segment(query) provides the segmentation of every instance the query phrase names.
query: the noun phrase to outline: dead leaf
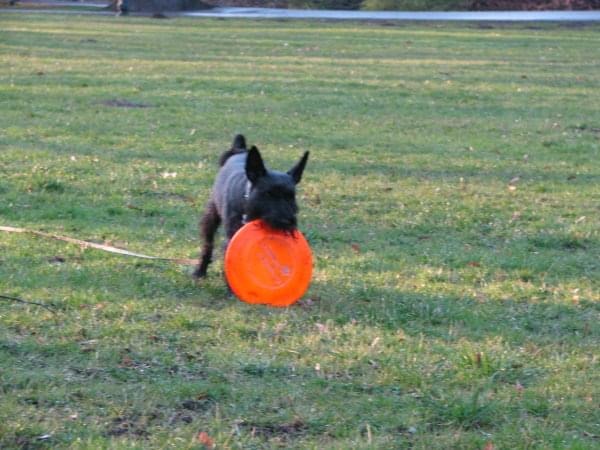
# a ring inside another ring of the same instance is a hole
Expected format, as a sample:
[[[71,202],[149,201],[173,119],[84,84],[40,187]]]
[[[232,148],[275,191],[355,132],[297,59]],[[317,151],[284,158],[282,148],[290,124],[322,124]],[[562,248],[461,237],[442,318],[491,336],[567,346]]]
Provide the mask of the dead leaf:
[[[302,307],[307,308],[312,306],[314,302],[313,299],[309,298],[303,300],[301,300],[297,302],[298,306]]]
[[[319,323],[317,323],[315,324],[320,334],[327,333],[328,331],[328,329],[326,325]]]
[[[468,266],[475,267],[479,267],[481,266],[480,262],[476,261],[471,261],[467,263]]]
[[[124,356],[122,359],[120,366],[123,367],[129,367],[133,366],[133,361],[128,356]]]
[[[215,446],[214,441],[205,431],[199,433],[197,438],[200,444],[201,444],[208,448],[212,448]]]
[[[287,322],[285,321],[275,325],[274,330],[273,330],[275,334],[279,334],[287,325]]]
[[[488,298],[484,293],[480,292],[476,292],[475,297],[479,303],[485,303],[488,299]]]
[[[360,251],[360,246],[358,244],[354,243],[353,244],[352,242],[351,247],[355,253],[359,253]]]
[[[484,448],[484,450],[493,450],[495,449],[494,444],[490,441],[488,442],[487,442]]]
[[[575,223],[578,224],[586,220],[586,216],[581,216],[577,219],[576,219]]]

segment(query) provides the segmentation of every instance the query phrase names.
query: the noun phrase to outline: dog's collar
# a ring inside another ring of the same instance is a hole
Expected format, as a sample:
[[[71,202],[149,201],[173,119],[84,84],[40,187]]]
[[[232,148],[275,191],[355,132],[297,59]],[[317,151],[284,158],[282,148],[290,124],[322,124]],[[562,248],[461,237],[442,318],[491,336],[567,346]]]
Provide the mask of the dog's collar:
[[[248,180],[246,183],[245,189],[243,197],[246,202],[248,201],[250,194],[251,188],[252,186],[250,181]],[[243,214],[242,219],[242,224],[246,224],[248,220],[247,219],[247,214]]]
[[[249,199],[250,191],[251,193],[251,188],[252,186],[250,181],[248,180],[246,183],[244,194],[244,199],[247,200]]]

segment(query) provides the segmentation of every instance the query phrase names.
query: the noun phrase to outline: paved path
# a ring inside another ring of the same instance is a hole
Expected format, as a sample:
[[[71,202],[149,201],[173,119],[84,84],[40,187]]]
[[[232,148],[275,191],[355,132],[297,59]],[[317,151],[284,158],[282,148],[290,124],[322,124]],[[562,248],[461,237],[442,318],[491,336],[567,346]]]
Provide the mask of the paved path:
[[[326,19],[349,20],[400,20],[423,21],[506,21],[510,22],[527,21],[572,21],[576,22],[591,21],[600,21],[600,10],[592,11],[510,11],[462,12],[407,12],[385,11],[346,11],[275,9],[267,8],[216,8],[210,10],[184,13],[180,15],[195,17],[221,17],[295,19]]]
[[[317,19],[340,20],[370,20],[451,21],[469,21],[524,22],[600,22],[600,10],[588,11],[515,11],[419,12],[371,11],[298,10],[290,9],[223,7],[206,10],[185,12],[166,12],[167,16],[270,19]],[[88,7],[105,8],[109,3],[87,1],[34,0],[22,0],[20,4],[35,3],[44,3],[55,8],[62,6],[75,7]],[[0,12],[37,12],[103,14],[112,14],[108,11],[81,11],[52,9],[46,10],[30,10],[3,8]]]

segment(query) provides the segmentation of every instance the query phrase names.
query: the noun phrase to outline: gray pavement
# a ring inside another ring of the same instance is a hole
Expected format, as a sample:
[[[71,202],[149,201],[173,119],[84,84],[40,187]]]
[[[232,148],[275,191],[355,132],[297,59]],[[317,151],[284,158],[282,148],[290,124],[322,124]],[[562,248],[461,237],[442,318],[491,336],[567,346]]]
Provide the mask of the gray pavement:
[[[452,12],[412,12],[390,11],[347,11],[258,8],[228,7],[223,7],[206,10],[181,12],[165,12],[166,16],[234,18],[275,19],[305,19],[371,21],[384,20],[391,21],[470,21],[481,22],[485,21],[502,22],[600,22],[600,10],[586,11],[484,11]],[[111,14],[111,11],[91,11],[59,10],[60,6],[71,7],[95,7],[99,9],[107,7],[109,2],[44,0],[21,0],[21,6],[30,3],[43,3],[56,9],[42,10],[38,9],[32,10],[3,8],[0,12],[36,12],[90,14]]]
[[[508,22],[551,21],[569,22],[600,21],[600,10],[590,11],[490,11],[482,12],[478,11],[460,12],[409,12],[387,11],[347,11],[313,10],[276,9],[266,8],[216,8],[211,10],[182,13],[182,15],[192,17],[226,17],[249,18],[296,19],[323,19],[346,20],[398,20],[421,21],[504,21]]]

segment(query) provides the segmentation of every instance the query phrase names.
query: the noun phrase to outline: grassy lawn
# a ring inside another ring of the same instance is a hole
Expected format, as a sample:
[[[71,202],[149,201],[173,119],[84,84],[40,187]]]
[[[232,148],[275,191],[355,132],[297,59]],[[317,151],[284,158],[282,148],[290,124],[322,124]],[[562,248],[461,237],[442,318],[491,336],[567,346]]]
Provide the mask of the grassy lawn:
[[[306,149],[312,154],[299,191],[300,225],[316,256],[313,282],[305,298],[289,309],[246,305],[226,294],[219,255],[206,282],[194,283],[190,267],[133,259],[26,235],[0,233],[0,294],[56,305],[54,313],[38,306],[0,300],[0,448],[203,448],[273,448],[600,448],[600,58],[600,26],[478,26],[474,24],[388,24],[123,18],[6,14],[0,17],[0,224],[32,228],[168,257],[197,257],[197,220],[210,191],[219,155],[239,131],[260,148],[269,166],[286,171]]]

